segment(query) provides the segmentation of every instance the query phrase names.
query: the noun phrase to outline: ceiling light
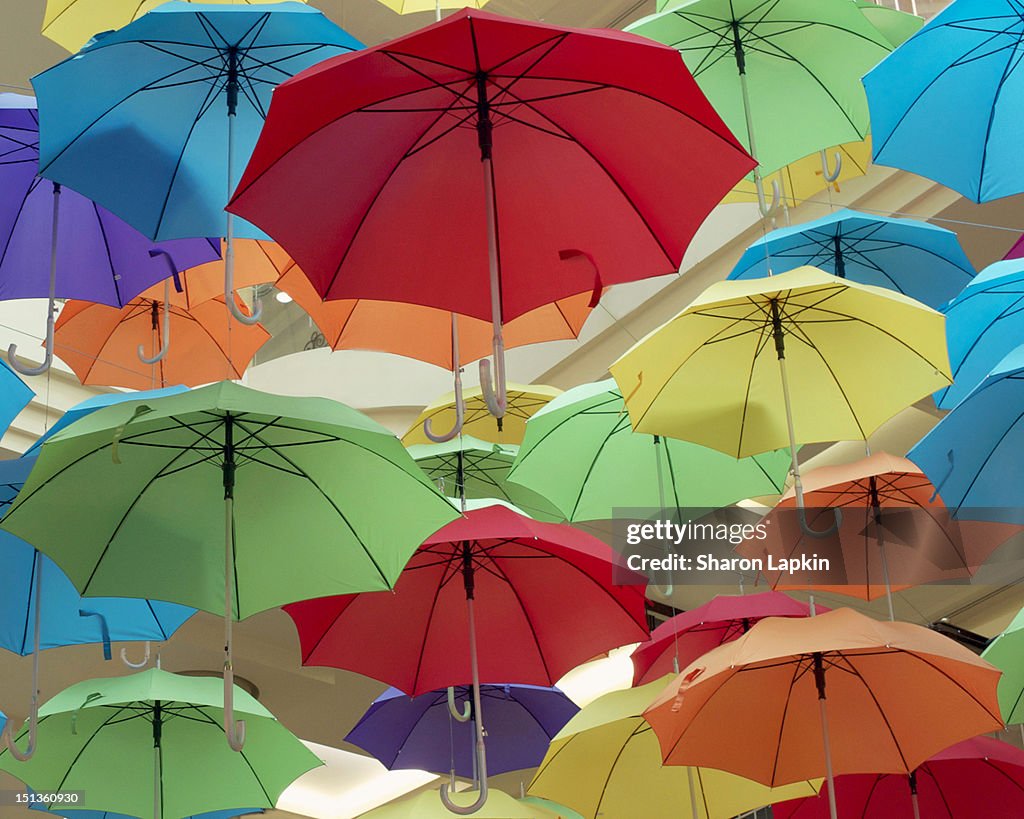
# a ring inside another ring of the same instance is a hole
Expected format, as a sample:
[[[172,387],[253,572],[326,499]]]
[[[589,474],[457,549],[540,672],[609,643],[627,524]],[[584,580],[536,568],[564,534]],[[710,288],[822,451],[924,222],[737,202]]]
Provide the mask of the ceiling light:
[[[283,304],[287,304],[292,302],[293,298],[287,293],[283,291],[278,291],[275,296],[277,301]]]

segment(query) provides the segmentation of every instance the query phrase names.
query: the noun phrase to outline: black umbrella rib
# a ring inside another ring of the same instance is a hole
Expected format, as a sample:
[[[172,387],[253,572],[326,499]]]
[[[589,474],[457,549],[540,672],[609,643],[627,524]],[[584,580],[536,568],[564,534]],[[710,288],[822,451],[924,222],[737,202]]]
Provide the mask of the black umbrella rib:
[[[105,255],[112,285],[117,302],[117,306],[123,308],[125,305],[118,282],[119,277],[117,274],[114,266],[109,242],[104,224],[99,212],[99,207],[94,201],[90,203],[103,243]]]

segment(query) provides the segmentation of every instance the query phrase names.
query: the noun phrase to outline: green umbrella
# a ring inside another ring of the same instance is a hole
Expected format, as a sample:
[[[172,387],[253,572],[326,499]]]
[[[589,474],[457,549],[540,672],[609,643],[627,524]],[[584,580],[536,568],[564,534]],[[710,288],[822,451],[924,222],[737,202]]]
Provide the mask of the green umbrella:
[[[991,642],[982,654],[983,658],[997,667],[1003,672],[998,685],[998,695],[1001,714],[1006,724],[1024,724],[1024,610],[1021,610],[1005,630]]]
[[[924,19],[914,14],[904,12],[878,4],[873,0],[852,0],[866,18],[885,38],[894,48],[898,47],[924,26]]]
[[[231,714],[231,620],[304,599],[390,588],[423,539],[458,516],[418,468],[393,434],[356,410],[327,399],[276,396],[225,382],[170,396],[108,406],[72,424],[46,442],[26,484],[3,521],[3,527],[54,559],[84,596],[125,596],[171,601],[225,615],[225,713]],[[225,724],[231,746],[241,748],[245,727]]]
[[[770,216],[779,201],[777,193],[771,208],[764,201],[761,174],[767,174],[819,150],[843,143],[863,140],[868,133],[869,115],[861,78],[893,49],[891,45],[850,0],[688,0],[668,5],[666,10],[639,20],[626,29],[678,49],[700,87],[731,130],[760,163],[754,174],[763,213]],[[826,179],[838,178],[839,170],[825,169]]]
[[[445,495],[455,498],[477,499],[494,498],[505,501],[517,507],[535,519],[551,522],[562,522],[566,518],[550,501],[528,488],[507,482],[508,473],[519,450],[519,446],[487,442],[467,435],[462,435],[448,442],[436,444],[420,444],[408,446],[408,451],[420,467]]]
[[[41,707],[38,731],[46,739],[30,761],[18,762],[7,751],[0,753],[0,768],[18,778],[38,793],[79,792],[75,809],[105,811],[148,819],[179,817],[242,806],[272,808],[285,787],[301,775],[323,763],[251,696],[239,688],[235,693],[237,710],[246,714],[248,741],[243,752],[235,755],[223,742],[220,680],[213,678],[176,675],[157,668],[122,677],[88,680],[69,687]]]
[[[716,509],[746,498],[782,493],[791,460],[788,450],[778,450],[738,460],[721,452],[680,440],[633,432],[620,390],[612,379],[580,386],[561,394],[529,420],[519,454],[508,478],[548,498],[571,521],[612,519],[614,509],[659,507]]]

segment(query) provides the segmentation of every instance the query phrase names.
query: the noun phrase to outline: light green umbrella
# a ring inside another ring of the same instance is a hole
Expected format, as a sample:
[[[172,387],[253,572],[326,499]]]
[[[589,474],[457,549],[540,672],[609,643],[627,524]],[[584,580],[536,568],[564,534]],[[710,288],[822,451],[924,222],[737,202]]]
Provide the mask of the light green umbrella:
[[[870,23],[879,30],[892,46],[896,48],[912,36],[924,26],[924,19],[916,15],[881,5],[872,0],[853,0]]]
[[[445,495],[454,498],[478,499],[493,498],[505,501],[519,508],[535,519],[551,522],[562,522],[566,517],[546,498],[527,488],[507,481],[508,473],[519,450],[519,445],[497,444],[464,435],[445,443],[412,445],[406,448],[420,467]]]
[[[0,752],[0,768],[21,780],[38,793],[79,792],[76,809],[104,811],[149,819],[174,818],[239,806],[273,808],[278,797],[293,780],[322,763],[262,705],[239,688],[235,693],[237,710],[246,714],[248,741],[243,753],[235,754],[223,741],[220,682],[215,678],[184,676],[153,669],[123,677],[87,680],[63,690],[41,708],[38,730],[44,740],[31,760],[19,763],[8,751]]]
[[[527,422],[525,437],[508,481],[521,484],[548,498],[570,521],[611,520],[614,509],[663,507],[716,509],[746,498],[781,494],[791,462],[789,450],[778,450],[739,460],[710,448],[667,437],[633,432],[622,396],[613,379],[576,387],[556,398]]]
[[[390,588],[423,538],[459,516],[418,468],[393,434],[356,410],[327,399],[276,396],[225,382],[167,397],[123,403],[99,410],[48,439],[26,484],[3,521],[3,527],[54,559],[84,596],[116,596],[166,600],[225,615],[225,713],[231,714],[231,620],[304,599]],[[243,726],[226,725],[232,747],[242,747]]]
[[[1024,610],[1020,610],[1006,629],[992,641],[982,654],[983,658],[997,667],[1003,672],[998,685],[998,695],[1001,714],[1006,724],[1024,724]]]
[[[890,52],[893,47],[850,0],[689,0],[668,4],[665,10],[635,22],[627,30],[678,49],[695,79],[724,121],[760,164],[755,174],[761,208],[767,216],[777,207],[778,193],[770,207],[765,202],[760,177],[806,156],[832,146],[864,139],[868,132],[869,114],[861,78]],[[827,180],[838,176],[839,168],[825,171]]]

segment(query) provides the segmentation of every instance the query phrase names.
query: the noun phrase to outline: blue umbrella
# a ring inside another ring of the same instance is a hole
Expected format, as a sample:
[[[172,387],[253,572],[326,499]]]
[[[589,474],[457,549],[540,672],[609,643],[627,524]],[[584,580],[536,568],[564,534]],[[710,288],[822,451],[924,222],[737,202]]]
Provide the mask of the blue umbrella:
[[[926,176],[980,203],[1024,191],[1024,166],[1021,162],[1020,113],[1024,104],[1024,71],[1020,70],[1020,48],[1024,27],[1024,4],[1019,0],[955,0],[863,78],[869,102],[874,162]]]
[[[727,278],[732,279],[757,278],[807,265],[813,266],[855,282],[883,287],[903,293],[936,309],[961,290],[976,273],[963,250],[955,233],[921,221],[875,216],[850,210],[843,210],[810,222],[772,231],[747,249]]]
[[[33,78],[41,114],[40,173],[87,195],[154,240],[214,235],[227,237],[225,298],[238,320],[254,324],[259,315],[244,316],[232,300],[233,236],[263,238],[263,234],[223,210],[262,128],[274,87],[294,74],[322,60],[360,48],[361,44],[315,9],[295,2],[260,5],[207,5],[175,1],[161,5],[121,29],[99,35],[77,54]]]
[[[433,691],[412,698],[393,687],[377,698],[345,739],[370,753],[389,769],[418,769],[470,778],[474,776],[474,731],[471,721],[471,687],[460,686],[453,689]],[[487,763],[488,773],[500,773],[534,767],[542,760],[551,739],[580,709],[559,689],[524,685],[480,685],[480,697],[486,700],[488,746]]]
[[[908,458],[919,466],[936,487],[938,493],[956,517],[1024,525],[1024,434],[1024,345],[1015,349],[908,453]]]
[[[28,404],[35,394],[6,363],[0,360],[0,434],[9,428],[11,424],[17,416]]]
[[[49,809],[46,803],[40,802],[31,804],[29,809],[47,811],[52,816],[59,816],[68,819],[136,819],[127,815],[102,811],[84,810],[62,810],[58,812]],[[239,816],[264,813],[264,809],[248,808],[237,808],[233,809],[215,811],[182,818],[186,819],[232,819]]]
[[[1024,260],[1011,260],[992,264],[984,270],[958,295],[942,308],[947,317],[947,341],[954,384],[934,394],[938,408],[951,409],[979,385],[998,364],[1024,340]]]

